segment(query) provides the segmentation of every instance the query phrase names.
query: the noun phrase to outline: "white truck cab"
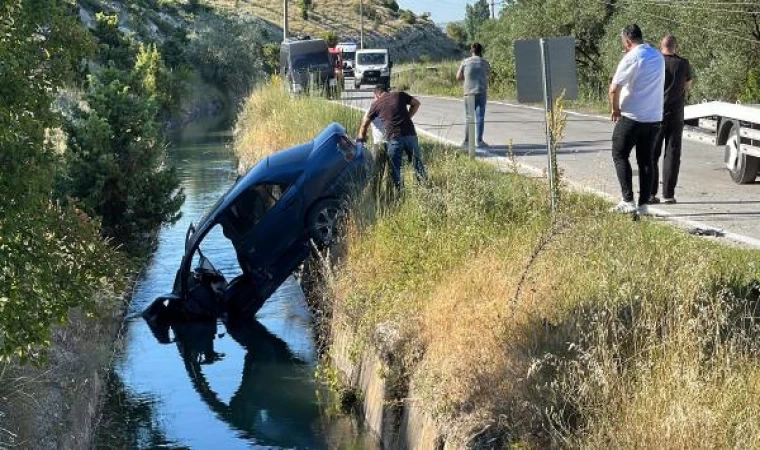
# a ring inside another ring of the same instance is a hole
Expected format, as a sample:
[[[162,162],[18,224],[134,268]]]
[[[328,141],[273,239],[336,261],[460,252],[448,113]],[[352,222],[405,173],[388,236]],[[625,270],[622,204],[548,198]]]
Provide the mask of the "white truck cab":
[[[354,86],[357,90],[364,84],[374,84],[372,85],[383,84],[390,87],[390,81],[392,62],[387,49],[364,49],[356,51],[356,58],[354,66]]]

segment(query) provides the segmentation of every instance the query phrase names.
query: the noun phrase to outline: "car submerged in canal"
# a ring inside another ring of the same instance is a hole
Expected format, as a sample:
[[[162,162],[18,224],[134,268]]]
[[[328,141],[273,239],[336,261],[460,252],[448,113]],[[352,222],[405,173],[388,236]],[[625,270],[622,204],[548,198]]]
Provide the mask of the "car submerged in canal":
[[[353,196],[362,190],[366,183],[372,158],[366,156],[362,145],[354,143],[340,124],[331,124],[312,141],[273,154],[257,163],[227,191],[195,226],[191,224],[185,237],[185,252],[176,275],[172,292],[156,299],[142,314],[149,323],[167,323],[178,320],[214,320],[223,316],[253,317],[275,290],[297,269],[316,247],[324,249],[335,242]],[[225,237],[230,240],[235,250],[242,274],[228,282],[223,275],[201,252],[200,245],[209,232],[219,225]],[[195,268],[190,267],[197,261]]]

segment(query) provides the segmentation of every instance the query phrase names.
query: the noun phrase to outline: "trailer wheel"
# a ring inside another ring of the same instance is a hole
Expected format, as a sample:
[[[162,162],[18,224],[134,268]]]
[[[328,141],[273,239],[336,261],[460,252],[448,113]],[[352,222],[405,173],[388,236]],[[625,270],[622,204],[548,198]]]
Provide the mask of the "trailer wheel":
[[[738,184],[745,184],[753,182],[757,176],[760,165],[760,158],[750,156],[741,150],[740,125],[738,121],[732,121],[725,146],[724,155],[724,160],[727,169],[733,181]]]

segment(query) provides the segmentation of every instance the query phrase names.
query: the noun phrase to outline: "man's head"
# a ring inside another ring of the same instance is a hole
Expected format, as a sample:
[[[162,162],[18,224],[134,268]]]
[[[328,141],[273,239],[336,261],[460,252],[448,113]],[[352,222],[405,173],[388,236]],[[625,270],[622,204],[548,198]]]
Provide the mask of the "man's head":
[[[660,49],[663,54],[668,55],[675,55],[677,52],[677,48],[678,46],[676,37],[671,34],[667,34],[669,35],[664,36],[660,43]]]
[[[623,47],[626,52],[643,43],[643,36],[642,32],[640,28],[637,24],[630,24],[623,28],[621,35],[621,39]]]
[[[377,84],[374,90],[374,95],[376,100],[380,98],[387,93],[389,89],[388,88],[385,84]]]
[[[483,48],[481,44],[477,42],[475,42],[471,44],[471,54],[475,56],[482,56]]]

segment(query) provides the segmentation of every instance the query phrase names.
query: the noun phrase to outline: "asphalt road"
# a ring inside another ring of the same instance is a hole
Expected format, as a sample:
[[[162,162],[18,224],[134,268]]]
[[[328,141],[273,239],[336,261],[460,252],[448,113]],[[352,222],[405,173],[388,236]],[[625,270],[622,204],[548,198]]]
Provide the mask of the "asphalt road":
[[[684,139],[680,176],[676,192],[678,204],[650,206],[650,211],[657,217],[688,229],[692,228],[715,229],[725,233],[721,240],[737,242],[747,246],[760,248],[760,181],[747,185],[738,185],[732,182],[723,165],[723,148]],[[611,154],[611,138],[613,124],[608,118],[571,112],[558,153],[558,162],[568,183],[577,189],[589,190],[617,202],[620,198],[620,190],[614,170]],[[488,102],[484,140],[491,145],[488,151],[478,151],[478,157],[504,168],[510,167],[507,155],[509,142],[522,170],[529,174],[540,174],[547,166],[543,109],[500,102]],[[414,120],[419,133],[458,145],[464,139],[464,107],[463,100],[425,96],[419,97],[422,105]],[[368,108],[373,98],[371,87],[365,87],[360,91],[346,91],[344,98],[346,104],[364,109]],[[630,158],[634,169],[634,186],[637,191],[638,181],[634,155]]]

